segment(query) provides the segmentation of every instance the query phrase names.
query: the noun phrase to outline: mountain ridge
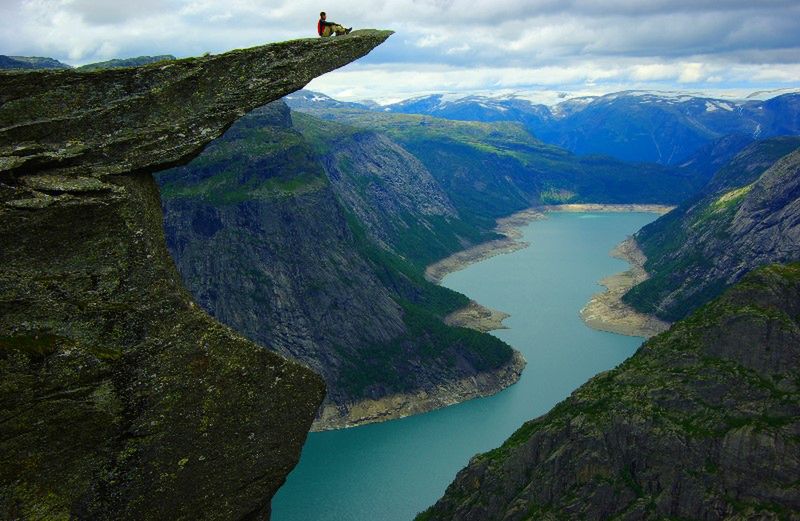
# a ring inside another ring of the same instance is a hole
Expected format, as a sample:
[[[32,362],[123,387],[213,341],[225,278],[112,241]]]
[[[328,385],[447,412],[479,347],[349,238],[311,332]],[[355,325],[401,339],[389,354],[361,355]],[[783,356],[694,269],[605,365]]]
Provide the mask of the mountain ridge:
[[[372,109],[383,112],[428,115],[447,119],[469,121],[512,121],[520,123],[544,142],[561,146],[577,154],[604,154],[628,161],[643,161],[669,165],[679,165],[698,152],[703,146],[732,134],[746,135],[755,140],[780,135],[800,133],[800,92],[775,91],[776,96],[761,101],[759,93],[753,93],[753,97],[742,99],[717,98],[702,93],[653,91],[621,91],[603,95],[572,98],[550,106],[515,95],[497,96],[433,94],[414,98]]]
[[[800,261],[800,239],[797,227],[800,211],[796,202],[800,196],[796,185],[800,166],[800,137],[785,137],[760,141],[748,146],[716,174],[701,193],[636,233],[634,237],[648,259],[644,266],[651,278],[628,291],[622,300],[640,311],[654,314],[672,322],[714,297],[749,271],[765,263]]]

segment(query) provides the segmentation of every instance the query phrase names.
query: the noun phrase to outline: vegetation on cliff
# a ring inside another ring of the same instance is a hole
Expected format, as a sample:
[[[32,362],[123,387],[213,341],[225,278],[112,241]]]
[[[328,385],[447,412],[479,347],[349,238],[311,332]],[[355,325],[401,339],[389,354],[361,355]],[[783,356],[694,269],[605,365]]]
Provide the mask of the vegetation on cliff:
[[[596,376],[547,414],[524,425],[499,448],[477,456],[460,473],[437,504],[419,516],[418,520],[637,519],[793,519],[800,508],[800,441],[797,436],[800,421],[800,264],[770,266],[751,273],[722,296],[643,345],[636,354],[616,369]]]
[[[442,190],[446,193],[465,224],[472,228],[474,236],[493,229],[495,219],[534,205],[589,202],[598,203],[677,203],[687,198],[701,187],[700,182],[691,175],[656,165],[631,164],[601,156],[578,157],[563,149],[542,143],[515,122],[488,123],[446,120],[425,116],[386,113],[346,108],[300,108],[307,113],[354,127],[382,133],[399,143],[427,168]]]
[[[442,317],[467,304],[468,298],[424,280],[421,269],[392,251],[407,252],[405,245],[434,219],[457,221],[456,213],[425,170],[396,145],[354,128],[340,134],[340,126],[303,116],[303,131],[313,128],[312,139],[296,129],[287,106],[274,102],[244,117],[188,165],[160,173],[168,243],[185,282],[204,309],[239,332],[307,365],[323,375],[328,385],[326,420],[318,423],[320,428],[376,419],[348,417],[355,403],[403,393],[438,393],[453,383],[480,374],[489,374],[516,362],[509,347],[492,336],[443,324]],[[511,382],[498,379],[494,392]]]
[[[634,237],[648,259],[644,266],[651,278],[631,289],[624,297],[624,301],[639,310],[672,321],[682,318],[694,309],[713,298],[754,268],[773,262],[788,262],[800,260],[800,205],[800,154],[796,150],[800,145],[799,137],[783,137],[757,142],[749,146],[717,172],[705,189],[673,211],[642,229]]]

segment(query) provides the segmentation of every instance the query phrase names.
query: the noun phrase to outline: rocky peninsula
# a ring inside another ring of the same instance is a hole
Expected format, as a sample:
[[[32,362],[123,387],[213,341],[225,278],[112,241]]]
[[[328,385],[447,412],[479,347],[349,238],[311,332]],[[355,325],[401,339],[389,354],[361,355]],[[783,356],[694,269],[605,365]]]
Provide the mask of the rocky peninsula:
[[[646,258],[633,238],[628,238],[612,250],[610,255],[626,262],[631,266],[628,270],[602,279],[598,283],[608,288],[604,292],[593,295],[590,300],[580,312],[580,316],[587,325],[595,329],[630,336],[637,336],[647,338],[667,330],[670,323],[659,319],[655,316],[637,311],[622,301],[623,295],[633,287],[649,278],[644,268]]]

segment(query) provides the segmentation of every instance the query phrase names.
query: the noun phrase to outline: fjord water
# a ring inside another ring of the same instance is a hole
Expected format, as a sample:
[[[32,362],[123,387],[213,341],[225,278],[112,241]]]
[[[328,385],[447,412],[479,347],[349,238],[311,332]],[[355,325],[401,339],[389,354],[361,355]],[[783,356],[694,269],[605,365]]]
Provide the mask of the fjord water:
[[[593,375],[614,367],[632,354],[643,339],[596,331],[585,326],[577,313],[593,294],[602,289],[595,283],[603,277],[626,269],[626,264],[607,255],[614,246],[657,216],[645,213],[551,213],[546,220],[532,222],[522,230],[530,247],[483,261],[447,276],[442,284],[463,293],[482,304],[512,314],[504,323],[509,329],[492,332],[524,354],[528,364],[518,383],[492,397],[477,399],[426,414],[356,428],[310,434],[299,463],[273,501],[273,521],[336,521],[409,520],[436,501],[471,456],[498,446],[525,421],[545,413]]]

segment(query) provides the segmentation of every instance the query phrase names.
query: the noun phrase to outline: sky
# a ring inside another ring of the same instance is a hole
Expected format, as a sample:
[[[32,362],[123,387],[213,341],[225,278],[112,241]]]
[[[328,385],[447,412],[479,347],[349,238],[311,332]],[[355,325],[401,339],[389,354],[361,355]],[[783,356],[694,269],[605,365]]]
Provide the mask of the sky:
[[[502,0],[480,1],[442,0],[338,0],[334,2],[295,0],[0,0],[0,54],[23,56],[48,56],[73,65],[132,56],[170,54],[180,57],[195,56],[297,38],[316,37],[316,22],[320,10],[326,10],[329,20],[358,28],[394,29],[395,35],[365,58],[313,81],[308,87],[342,100],[372,99],[384,103],[436,92],[463,94],[540,93],[543,98],[603,93],[631,89],[680,90],[735,95],[762,90],[800,87],[800,0]]]

